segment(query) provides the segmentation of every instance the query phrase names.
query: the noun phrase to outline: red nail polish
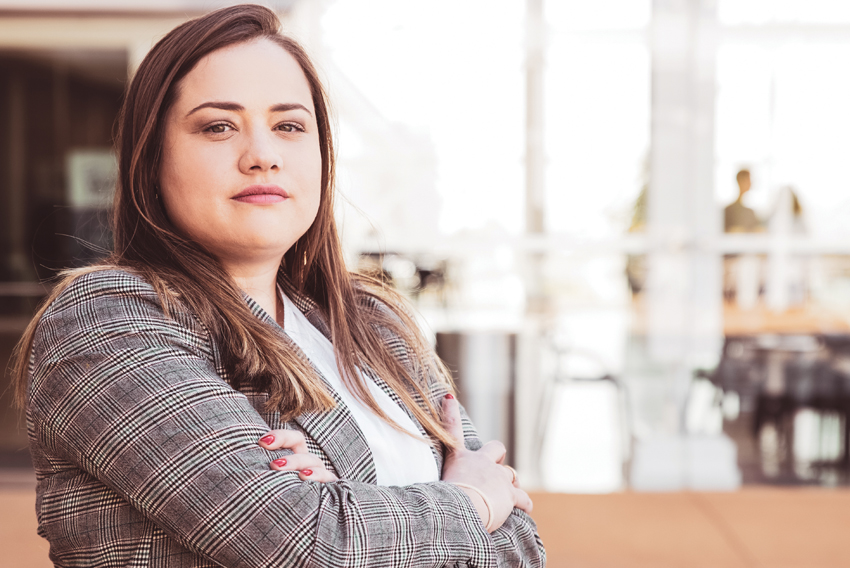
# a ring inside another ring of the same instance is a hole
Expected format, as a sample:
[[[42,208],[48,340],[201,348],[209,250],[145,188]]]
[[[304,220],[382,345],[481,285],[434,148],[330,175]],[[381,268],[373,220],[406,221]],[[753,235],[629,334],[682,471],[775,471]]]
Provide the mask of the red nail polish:
[[[287,460],[283,458],[275,460],[271,463],[279,467],[283,467],[287,464]]]
[[[267,435],[260,439],[261,442],[268,445],[274,442],[275,438],[273,435]]]
[[[312,475],[313,471],[309,469],[304,469],[306,470],[302,470],[301,473],[306,476],[308,476]]]
[[[447,393],[445,396],[446,399],[452,399],[456,398],[450,393]]]

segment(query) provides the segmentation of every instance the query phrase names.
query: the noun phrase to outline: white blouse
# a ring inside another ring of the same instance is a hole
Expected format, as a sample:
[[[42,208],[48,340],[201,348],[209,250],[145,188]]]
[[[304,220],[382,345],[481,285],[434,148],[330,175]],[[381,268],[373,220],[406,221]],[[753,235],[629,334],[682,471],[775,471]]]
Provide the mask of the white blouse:
[[[401,408],[371,379],[363,377],[370,393],[382,410],[397,424],[414,435],[416,439],[393,428],[352,394],[343,382],[337,366],[332,343],[308,321],[304,315],[285,294],[281,293],[284,304],[284,331],[302,350],[332,386],[352,415],[365,437],[371,451],[375,465],[378,485],[389,486],[402,486],[417,483],[439,481],[439,474],[431,448],[424,440],[419,430],[405,411]]]

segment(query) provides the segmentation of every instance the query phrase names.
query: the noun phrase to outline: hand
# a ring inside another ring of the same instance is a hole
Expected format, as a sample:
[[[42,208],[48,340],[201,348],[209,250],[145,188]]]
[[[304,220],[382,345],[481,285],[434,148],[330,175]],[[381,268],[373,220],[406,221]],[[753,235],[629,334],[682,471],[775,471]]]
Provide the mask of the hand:
[[[486,506],[480,496],[474,491],[462,488],[470,497],[484,523],[489,524],[491,531],[501,526],[515,507],[530,513],[534,505],[527,493],[521,489],[511,470],[503,465],[506,450],[503,444],[497,441],[488,442],[478,451],[465,450],[461,417],[457,400],[452,397],[443,399],[442,408],[443,424],[458,442],[457,448],[448,452],[444,463],[442,480],[448,482],[462,483],[473,486],[483,492],[489,500],[492,507],[493,520],[489,519]]]
[[[297,471],[300,479],[324,483],[338,481],[337,477],[327,470],[319,457],[309,452],[304,436],[299,430],[287,430],[280,429],[270,431],[259,440],[259,445],[267,450],[289,449],[294,453],[273,461],[270,465],[271,469],[279,471]]]

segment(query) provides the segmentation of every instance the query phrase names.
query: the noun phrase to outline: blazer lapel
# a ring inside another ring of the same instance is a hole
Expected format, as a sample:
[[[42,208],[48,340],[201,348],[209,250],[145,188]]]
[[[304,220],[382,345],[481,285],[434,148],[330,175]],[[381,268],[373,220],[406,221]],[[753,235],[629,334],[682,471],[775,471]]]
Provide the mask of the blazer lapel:
[[[332,342],[330,328],[323,312],[313,300],[300,293],[281,271],[279,282],[285,293],[302,312],[311,324],[315,327]],[[374,382],[406,413],[424,438],[430,441],[431,450],[437,464],[438,473],[442,471],[443,457],[439,441],[429,436],[417,418],[403,402],[396,392],[381,378],[369,368],[365,367],[360,371]],[[425,407],[424,402],[416,392],[409,392],[420,407]]]
[[[317,328],[329,341],[333,342],[329,325],[321,308],[310,298],[299,292],[282,271],[280,271],[278,281],[281,287],[287,295],[313,326]],[[437,440],[429,436],[423,426],[394,390],[381,378],[367,367],[360,371],[374,382],[406,413],[424,438],[430,441],[431,450],[436,462],[438,472],[442,472],[443,458],[442,444]],[[374,472],[374,463],[364,437],[361,432],[358,440],[364,444],[368,453],[369,466]],[[418,393],[410,392],[415,402],[424,407],[425,405]],[[338,407],[343,406],[334,392],[334,397],[338,402]],[[354,424],[356,429],[356,424],[346,409],[346,413]]]
[[[333,388],[300,348],[288,337],[283,329],[249,296],[245,295],[246,302],[251,310],[258,318],[279,330],[282,339],[298,357],[310,364],[319,378],[325,383],[335,402],[335,406],[328,411],[315,413],[304,413],[295,418],[295,422],[299,424],[306,434],[314,440],[323,450],[341,479],[347,479],[376,484],[377,480],[373,458],[364,436],[350,412]],[[303,295],[300,303],[290,296],[301,310],[304,303]],[[318,311],[318,306],[311,302],[313,306],[313,311]],[[325,329],[319,328],[325,334],[326,324]]]
[[[396,392],[381,378],[369,368],[363,369],[364,374],[376,383],[408,416],[417,428],[424,439],[430,441],[430,448],[437,464],[437,471],[442,472],[443,459],[442,454],[438,449],[440,447],[440,442],[429,435],[420,422],[408,407],[403,402]],[[411,392],[411,396],[416,400],[420,398],[416,394]]]

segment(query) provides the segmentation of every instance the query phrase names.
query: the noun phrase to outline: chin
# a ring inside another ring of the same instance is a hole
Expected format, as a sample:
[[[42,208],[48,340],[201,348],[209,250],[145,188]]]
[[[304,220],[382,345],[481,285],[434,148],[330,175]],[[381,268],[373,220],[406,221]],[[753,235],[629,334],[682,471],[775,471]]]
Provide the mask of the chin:
[[[253,238],[246,239],[238,244],[236,248],[243,254],[254,255],[262,257],[270,257],[277,256],[282,257],[287,250],[294,244],[298,237],[287,235],[265,235],[257,235]]]

